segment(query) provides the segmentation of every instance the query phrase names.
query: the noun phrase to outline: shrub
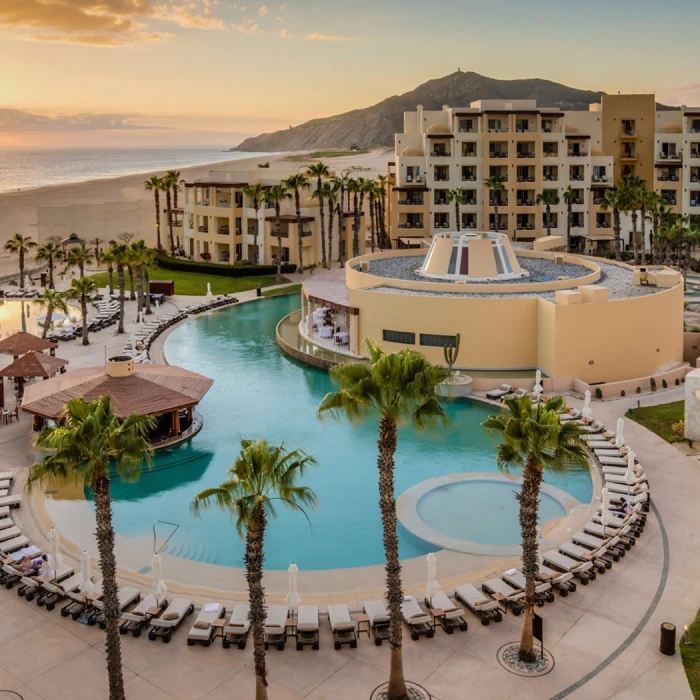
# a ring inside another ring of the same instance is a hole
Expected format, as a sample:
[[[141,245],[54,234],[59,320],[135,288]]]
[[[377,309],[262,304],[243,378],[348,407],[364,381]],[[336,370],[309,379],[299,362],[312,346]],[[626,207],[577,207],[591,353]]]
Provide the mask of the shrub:
[[[654,392],[657,390],[657,386],[656,381],[652,376],[650,379],[650,386],[652,391]]]
[[[596,388],[595,391],[595,395],[596,399],[602,399],[603,397],[602,391],[600,388]]]
[[[641,393],[641,387],[638,386],[636,389],[636,393],[639,394]]]
[[[158,253],[158,265],[163,269],[214,275],[234,277],[259,276],[276,274],[277,265],[252,265],[247,260],[244,264],[240,262],[233,265],[222,265],[214,263],[175,259],[163,253]],[[282,274],[292,273],[296,271],[296,264],[283,263],[282,268]]]
[[[623,390],[622,390],[620,395],[622,396],[620,397],[624,397],[626,396],[626,392]]]
[[[664,379],[662,379],[662,386],[665,390],[666,389],[668,388],[668,384],[666,380]]]
[[[679,438],[683,438],[684,434],[684,421],[680,419],[680,421],[672,425],[671,429],[674,435]]]

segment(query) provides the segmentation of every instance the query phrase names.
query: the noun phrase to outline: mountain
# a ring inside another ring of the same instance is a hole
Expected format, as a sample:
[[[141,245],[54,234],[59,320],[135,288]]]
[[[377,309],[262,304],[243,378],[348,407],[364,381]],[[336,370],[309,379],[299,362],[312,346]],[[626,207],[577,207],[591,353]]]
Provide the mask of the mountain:
[[[587,110],[590,103],[598,102],[604,93],[577,89],[543,79],[498,80],[470,72],[459,71],[441,78],[428,81],[410,92],[388,98],[372,106],[321,119],[315,119],[291,128],[248,138],[232,150],[239,151],[292,151],[328,148],[365,148],[394,146],[394,134],[403,130],[403,112],[414,110],[421,104],[427,110],[440,110],[445,104],[455,107],[468,107],[471,102],[480,99],[534,99],[540,107],[553,107],[565,110]]]

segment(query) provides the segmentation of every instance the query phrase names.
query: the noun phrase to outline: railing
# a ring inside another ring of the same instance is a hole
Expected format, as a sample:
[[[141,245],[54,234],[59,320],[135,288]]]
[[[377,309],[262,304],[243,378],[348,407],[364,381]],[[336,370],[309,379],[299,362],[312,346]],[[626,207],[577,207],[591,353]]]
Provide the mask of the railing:
[[[449,228],[449,222],[443,221],[435,221],[434,224],[434,228]]]
[[[193,410],[192,413],[192,422],[189,427],[176,436],[169,436],[158,441],[152,441],[151,445],[155,450],[169,445],[181,442],[193,436],[201,430],[203,426],[203,420],[201,415],[197,411]]]
[[[518,153],[517,151],[517,158],[535,158],[535,152],[523,152],[519,151]]]
[[[503,222],[499,220],[499,230],[507,230],[508,226],[507,222]],[[489,230],[494,231],[495,231],[495,224],[490,222],[489,226]]]
[[[476,129],[472,128],[459,128],[458,131],[458,133],[476,133]]]
[[[508,205],[508,199],[499,201],[491,199],[489,201],[489,206],[493,206],[491,207],[497,206],[502,207],[500,206],[507,207]]]
[[[585,179],[583,175],[577,175],[574,174],[570,175],[570,181],[584,181],[584,179]]]
[[[220,227],[216,230],[218,234],[227,235],[231,232],[228,226],[224,227]]]
[[[242,234],[242,229],[236,229],[235,234],[237,236],[241,236]]]
[[[398,204],[401,205],[414,206],[418,206],[423,205],[423,200],[419,199],[405,199],[403,200],[398,200]]]
[[[558,181],[558,175],[544,175],[543,178],[544,181]]]
[[[434,200],[434,205],[438,206],[443,205],[447,205],[448,203],[447,199],[438,199]]]
[[[606,221],[596,221],[596,228],[611,228],[611,223]]]
[[[517,200],[517,206],[534,206],[534,200],[529,199],[526,199],[522,200]]]
[[[435,151],[437,152],[431,152],[431,157],[451,157],[451,152],[439,152]]]
[[[574,228],[583,228],[584,226],[584,222],[582,221],[572,221],[571,227]]]
[[[463,151],[461,156],[467,158],[476,157],[476,151],[474,150],[470,150],[468,151]]]
[[[220,201],[217,203],[217,207],[222,208],[231,208],[231,201]]]
[[[199,226],[198,228],[198,232],[203,233],[208,233],[209,231],[208,227],[203,226]]]
[[[476,182],[476,176],[474,175],[463,176],[465,175],[462,176],[462,181]]]
[[[665,181],[678,182],[679,180],[679,176],[673,174],[663,173],[658,176],[659,181]]]
[[[606,175],[593,175],[592,178],[592,182],[597,183],[607,183],[608,179]]]
[[[659,160],[665,160],[678,161],[682,160],[682,152],[668,152],[660,151],[659,154]]]
[[[698,150],[691,150],[691,158],[700,158],[700,151]]]
[[[623,137],[634,137],[635,135],[635,128],[629,128],[621,127],[620,131],[620,135]]]
[[[437,182],[444,182],[449,181],[449,176],[441,176],[435,175],[434,180]]]
[[[620,155],[620,159],[623,160],[632,160],[636,159],[636,154],[632,151],[628,151],[630,152],[625,152]]]
[[[196,206],[210,206],[210,201],[208,200],[201,200],[203,201],[198,201],[196,202]]]
[[[518,182],[535,182],[535,176],[518,176],[517,179]]]
[[[516,133],[533,133],[537,130],[536,129],[528,127],[516,127]]]
[[[544,151],[543,153],[543,157],[558,157],[558,151]]]
[[[508,133],[508,127],[504,127],[500,126],[498,127],[490,128],[489,126],[488,131],[490,133]]]
[[[423,179],[421,175],[414,176],[410,175],[406,175],[406,182],[410,184],[414,182],[418,183],[422,183]]]
[[[534,230],[534,223],[518,223],[516,226],[517,230]]]
[[[489,153],[489,157],[492,158],[507,158],[508,156],[508,152],[506,151],[490,151]]]
[[[568,157],[587,157],[588,153],[584,151],[569,151],[568,153]]]
[[[662,200],[663,204],[670,205],[676,205],[677,201],[676,197],[662,197]]]
[[[406,222],[408,223],[400,223],[397,228],[404,229],[409,229],[413,228],[417,229],[421,229],[424,227],[423,223],[410,223]]]
[[[306,231],[302,230],[301,235],[302,238],[309,237],[313,235],[313,232],[311,231]]]

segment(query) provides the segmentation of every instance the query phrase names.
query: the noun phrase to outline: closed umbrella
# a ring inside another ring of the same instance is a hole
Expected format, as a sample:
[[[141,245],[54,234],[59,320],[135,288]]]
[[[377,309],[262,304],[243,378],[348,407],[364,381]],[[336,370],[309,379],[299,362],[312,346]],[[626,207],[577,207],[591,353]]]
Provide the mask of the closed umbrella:
[[[157,299],[155,302],[155,316],[157,320],[159,316],[159,302]]]
[[[624,417],[619,417],[617,423],[615,446],[619,448],[624,445],[624,438],[623,434],[624,426]]]
[[[301,599],[297,592],[297,582],[298,568],[293,561],[288,568],[288,574],[289,592],[285,599],[286,605],[294,611],[301,602]]]
[[[89,553],[85,549],[81,556],[81,572],[82,580],[79,587],[80,592],[85,596],[94,591],[95,586],[91,579],[91,562]]]
[[[624,479],[626,484],[630,485],[634,483],[636,477],[635,476],[634,469],[636,454],[630,449],[627,456],[627,467],[624,475]]]
[[[131,323],[131,330],[129,338],[131,349],[133,352],[136,348],[136,347],[135,324]]]
[[[592,411],[590,405],[591,397],[591,393],[588,389],[585,393],[584,404],[582,411],[582,415],[584,418],[588,418],[592,415]]]
[[[434,553],[431,552],[425,557],[428,565],[428,580],[426,592],[426,600],[431,601],[434,594],[439,591],[441,587],[437,580],[437,561]]]
[[[156,553],[152,558],[153,582],[153,594],[159,602],[163,593],[167,591],[167,587],[165,583],[162,579],[162,561],[160,555]]]
[[[536,372],[536,379],[535,383],[534,390],[533,390],[538,399],[543,392],[543,388],[541,383],[542,379],[542,375],[539,369]]]
[[[59,550],[59,534],[55,527],[52,527],[48,534],[49,544],[50,566],[55,577],[63,562]]]
[[[206,296],[207,298],[211,298],[212,297],[211,284],[209,283],[207,283],[207,291]]]
[[[606,486],[602,490],[602,500],[601,521],[604,531],[605,536],[605,529],[611,518],[610,505],[610,493]]]

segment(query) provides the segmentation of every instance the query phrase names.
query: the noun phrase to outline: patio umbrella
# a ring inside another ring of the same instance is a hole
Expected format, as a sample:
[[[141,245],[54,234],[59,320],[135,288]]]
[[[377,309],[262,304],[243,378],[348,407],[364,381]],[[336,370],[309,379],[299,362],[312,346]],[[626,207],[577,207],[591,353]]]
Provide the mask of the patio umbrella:
[[[623,446],[624,444],[623,429],[624,431],[624,417],[619,417],[617,423],[615,445],[618,448]]]
[[[543,388],[541,383],[542,379],[542,375],[540,370],[538,369],[536,372],[534,391],[535,395],[539,398],[543,392]]]
[[[582,411],[582,417],[587,418],[591,416],[592,412],[590,405],[591,398],[591,394],[590,390],[585,391],[584,405]]]
[[[436,579],[437,573],[437,561],[434,553],[431,552],[425,557],[428,565],[428,580],[426,592],[426,599],[430,601],[435,593],[442,588]]]
[[[91,562],[89,553],[85,549],[81,556],[81,572],[82,580],[79,587],[80,592],[84,595],[91,593],[94,589],[95,586],[91,579]]]
[[[152,556],[153,584],[153,593],[157,600],[159,600],[164,592],[167,591],[167,587],[165,583],[162,579],[162,561],[160,555],[157,553]]]
[[[49,544],[50,566],[53,572],[53,576],[55,576],[62,564],[62,558],[59,551],[59,534],[55,527],[52,527],[48,534]]]
[[[206,296],[207,298],[211,298],[212,297],[211,284],[209,283],[207,283],[207,291]]]
[[[633,484],[636,478],[634,472],[635,459],[636,455],[632,450],[629,450],[627,457],[627,467],[624,476],[625,483],[629,485]]]
[[[155,316],[157,320],[159,316],[159,302],[157,299],[155,302]]]
[[[611,516],[610,509],[610,493],[606,486],[602,490],[602,500],[601,521],[604,531],[605,536],[605,529],[610,520]]]
[[[297,592],[297,580],[298,568],[293,561],[288,568],[289,592],[285,598],[285,602],[292,610],[296,609],[301,602],[301,599]]]

